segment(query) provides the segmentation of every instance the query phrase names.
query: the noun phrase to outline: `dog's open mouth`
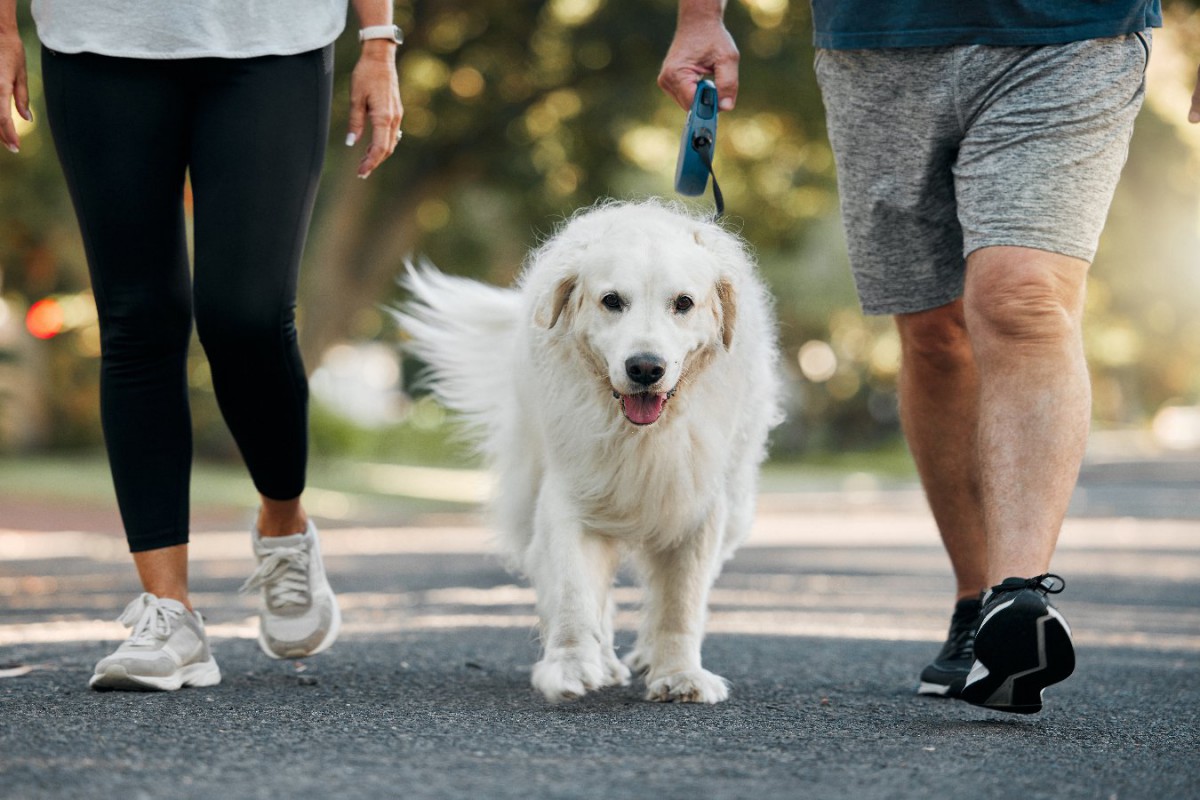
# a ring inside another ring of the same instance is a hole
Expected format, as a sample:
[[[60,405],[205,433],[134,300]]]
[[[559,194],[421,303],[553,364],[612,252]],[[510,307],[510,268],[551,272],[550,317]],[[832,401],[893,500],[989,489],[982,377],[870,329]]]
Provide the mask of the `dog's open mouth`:
[[[614,394],[619,400],[622,412],[629,421],[637,425],[648,425],[657,421],[662,414],[668,400],[673,393],[643,393],[628,395],[621,395],[614,392]]]

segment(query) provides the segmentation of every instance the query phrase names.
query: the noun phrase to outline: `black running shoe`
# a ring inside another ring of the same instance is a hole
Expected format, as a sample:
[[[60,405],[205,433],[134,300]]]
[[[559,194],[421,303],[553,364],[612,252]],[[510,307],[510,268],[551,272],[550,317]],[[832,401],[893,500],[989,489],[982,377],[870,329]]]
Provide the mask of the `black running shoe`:
[[[985,594],[981,620],[975,636],[975,663],[968,676],[960,696],[969,703],[1001,711],[1029,714],[1042,710],[1043,688],[1066,679],[1074,671],[1075,657],[1069,626],[1060,612],[1049,602],[1048,595],[1060,593],[1066,585],[1062,578],[1051,573],[1031,578],[1008,578]]]
[[[961,599],[956,603],[946,641],[935,659],[921,672],[917,695],[957,697],[961,691],[974,660],[974,641],[975,629],[979,621],[982,604],[980,597]]]

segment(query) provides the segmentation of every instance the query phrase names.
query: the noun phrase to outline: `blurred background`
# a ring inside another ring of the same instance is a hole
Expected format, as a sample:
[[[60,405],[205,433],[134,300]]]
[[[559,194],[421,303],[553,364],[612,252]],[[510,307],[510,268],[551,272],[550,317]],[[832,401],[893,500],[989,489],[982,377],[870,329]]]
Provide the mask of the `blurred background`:
[[[436,500],[457,501],[477,496],[482,486],[470,453],[453,439],[453,419],[412,386],[417,366],[399,358],[397,332],[385,308],[403,299],[394,283],[407,257],[426,257],[448,271],[507,285],[519,271],[525,253],[571,212],[602,197],[674,196],[672,181],[683,112],[660,93],[654,82],[674,29],[675,0],[523,0],[424,0],[395,9],[407,39],[399,54],[405,136],[394,157],[367,182],[354,177],[359,151],[343,147],[348,78],[357,50],[352,21],[339,46],[334,122],[323,183],[305,259],[298,324],[313,391],[313,469],[320,487],[350,480]],[[726,22],[743,52],[738,108],[722,117],[716,164],[732,224],[752,244],[777,301],[789,403],[789,419],[772,437],[775,465],[867,465],[872,473],[912,476],[897,422],[895,383],[900,348],[891,321],[861,316],[847,267],[833,163],[813,71],[808,0],[730,0]],[[1145,456],[1200,451],[1200,127],[1185,120],[1200,57],[1200,12],[1196,0],[1165,0],[1166,27],[1156,32],[1146,101],[1091,277],[1085,329],[1094,390],[1094,449],[1126,448]],[[22,154],[0,153],[0,478],[15,492],[23,481],[61,481],[63,460],[84,467],[65,482],[108,492],[98,417],[98,330],[77,228],[44,119],[38,49],[26,3],[19,6],[29,59],[35,122],[19,120]],[[198,464],[250,492],[217,407],[203,350],[194,342],[189,370]],[[315,513],[345,514],[348,494],[329,491]],[[456,467],[454,482],[436,469]]]

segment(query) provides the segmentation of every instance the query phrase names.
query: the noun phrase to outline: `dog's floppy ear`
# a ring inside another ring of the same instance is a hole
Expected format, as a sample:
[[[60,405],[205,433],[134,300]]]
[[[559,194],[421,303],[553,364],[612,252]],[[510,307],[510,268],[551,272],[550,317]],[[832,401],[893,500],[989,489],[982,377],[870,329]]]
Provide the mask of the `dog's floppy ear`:
[[[569,312],[568,305],[570,298],[576,287],[577,280],[575,276],[569,276],[561,279],[552,291],[543,297],[539,303],[535,313],[535,323],[547,329],[553,328],[564,314]]]
[[[717,283],[716,292],[720,309],[720,317],[718,321],[720,325],[723,345],[727,351],[731,348],[737,315],[736,292],[732,283],[727,279],[722,279]]]
[[[716,283],[717,307],[713,310],[721,331],[723,345],[727,351],[731,348],[737,317],[737,293],[734,286],[734,276],[748,268],[748,255],[731,235],[709,225],[709,229],[698,227],[692,232],[695,243],[711,253],[722,266],[720,272],[724,273]]]

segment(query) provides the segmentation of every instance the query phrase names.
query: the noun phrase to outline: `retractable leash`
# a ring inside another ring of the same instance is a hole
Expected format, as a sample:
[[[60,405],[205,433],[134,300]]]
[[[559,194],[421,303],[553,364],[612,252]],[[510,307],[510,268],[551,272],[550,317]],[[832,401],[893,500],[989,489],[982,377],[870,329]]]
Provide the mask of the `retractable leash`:
[[[714,222],[724,214],[724,201],[713,167],[713,161],[717,129],[718,99],[715,84],[708,78],[698,82],[691,109],[688,114],[682,134],[675,179],[676,191],[687,196],[703,196],[710,175],[712,180],[715,205]]]

